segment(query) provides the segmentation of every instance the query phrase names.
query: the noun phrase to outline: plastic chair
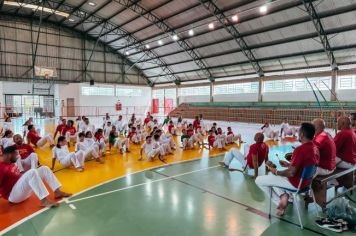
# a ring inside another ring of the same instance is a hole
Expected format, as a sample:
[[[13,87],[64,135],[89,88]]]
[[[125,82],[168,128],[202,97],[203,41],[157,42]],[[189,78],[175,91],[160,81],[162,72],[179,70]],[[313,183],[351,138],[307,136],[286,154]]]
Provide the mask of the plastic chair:
[[[286,191],[291,193],[293,195],[293,199],[294,199],[293,203],[297,203],[297,200],[301,194],[306,193],[310,191],[311,194],[315,205],[317,203],[316,202],[312,187],[311,186],[313,177],[315,176],[315,171],[316,173],[317,167],[315,166],[307,166],[309,167],[304,167],[299,184],[297,189],[290,189],[276,186],[272,186],[270,192],[270,201],[269,214],[269,218],[271,218],[272,197],[272,188],[278,188]],[[296,204],[294,204],[297,210],[298,218],[300,225],[301,229],[303,229],[303,224],[301,218],[299,206]],[[310,180],[310,184],[304,188],[301,189],[301,185],[304,180]]]

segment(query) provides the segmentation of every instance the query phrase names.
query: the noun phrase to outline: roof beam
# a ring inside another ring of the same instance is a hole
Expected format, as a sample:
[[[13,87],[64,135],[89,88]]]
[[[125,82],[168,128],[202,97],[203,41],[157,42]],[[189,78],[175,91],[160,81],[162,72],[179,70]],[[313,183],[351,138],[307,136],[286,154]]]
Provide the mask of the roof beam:
[[[209,11],[210,11],[213,16],[215,16],[220,23],[225,29],[233,38],[239,46],[242,52],[248,59],[251,65],[257,74],[260,78],[264,74],[262,69],[258,62],[258,61],[249,47],[247,43],[241,35],[237,28],[225,15],[214,2],[213,0],[209,0],[207,1],[203,0],[199,0],[202,5]]]
[[[259,29],[252,30],[241,34],[244,37],[262,33],[288,27],[299,24],[305,23],[310,21],[309,16],[303,17],[284,22],[266,27]],[[356,10],[356,4],[353,4],[339,8],[319,13],[320,19],[336,15],[343,14]],[[196,45],[195,49],[207,47],[216,44],[227,42],[234,39],[231,37],[227,37],[219,40],[197,46]],[[172,52],[160,55],[161,58],[177,54],[184,52],[182,49],[178,51]],[[232,53],[240,52],[240,49],[232,50],[228,52],[224,52],[220,54],[218,53],[213,56],[219,56]],[[211,56],[207,55],[209,56],[203,57],[203,59],[209,58]],[[177,63],[189,62],[189,60],[179,62]],[[315,33],[315,37],[318,37],[317,33]],[[149,60],[144,60],[141,62],[146,62]],[[130,54],[135,56],[135,53]],[[250,47],[251,49],[251,44]]]
[[[132,5],[133,1],[131,0],[114,0],[114,1],[123,6],[135,12],[146,19],[147,20],[151,22],[160,29],[166,34],[171,35],[176,34],[176,32],[167,24],[155,15],[147,10],[136,3]],[[213,80],[212,74],[210,72],[202,60],[200,60],[200,57],[196,51],[189,45],[187,41],[180,39],[176,41],[179,46],[189,55],[198,67],[204,74],[204,75],[212,80]],[[179,80],[175,82],[179,83]]]
[[[319,36],[319,38],[326,54],[329,60],[330,65],[332,69],[333,70],[337,70],[337,65],[336,60],[330,45],[329,41],[317,12],[311,0],[302,0],[305,8],[306,8],[308,14]]]

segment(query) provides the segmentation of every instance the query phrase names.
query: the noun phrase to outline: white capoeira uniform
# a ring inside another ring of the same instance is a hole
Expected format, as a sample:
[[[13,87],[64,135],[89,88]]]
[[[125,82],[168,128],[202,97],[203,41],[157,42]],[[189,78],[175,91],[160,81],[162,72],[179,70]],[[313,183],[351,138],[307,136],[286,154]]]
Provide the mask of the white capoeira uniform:
[[[100,148],[96,145],[93,145],[85,140],[82,142],[77,142],[75,146],[75,152],[82,151],[84,152],[84,156],[85,160],[89,160],[91,157],[95,159],[98,159],[99,157],[99,153],[98,155],[99,149]]]
[[[2,126],[4,130],[4,132],[8,130],[14,130],[13,127],[13,126],[12,122],[3,122]]]
[[[285,136],[292,135],[290,136],[295,136],[297,130],[295,129],[297,128],[291,127],[290,126],[288,123],[282,123],[281,125],[281,129],[282,129]]]
[[[29,155],[29,156],[24,159],[22,159],[20,155],[18,157],[16,163],[15,163],[18,168],[20,171],[21,172],[27,171],[31,169],[37,169],[38,165],[38,155],[34,152]]]
[[[116,120],[113,125],[115,126],[119,134],[121,134],[125,133],[125,132],[127,129],[127,124],[122,120]]]
[[[93,133],[95,132],[95,126],[91,124],[87,124],[84,122],[82,122],[79,126],[78,133],[84,132],[85,133],[89,131]]]
[[[141,137],[137,134],[136,130],[134,134],[132,134],[132,136],[130,137],[131,143],[132,141],[135,145],[136,144],[140,143],[141,139]]]
[[[155,156],[159,154],[163,156],[165,153],[164,148],[156,143],[153,143],[153,140],[151,144],[144,143],[142,147],[145,152],[146,155],[148,159],[152,161],[155,157]]]
[[[48,134],[42,137],[41,138],[41,139],[37,141],[36,146],[38,147],[42,147],[46,144],[48,143],[50,145],[54,145],[54,140],[52,134]]]
[[[110,132],[112,131],[112,127],[114,126],[107,126],[107,124],[104,128],[103,132],[104,132],[105,141],[108,141],[109,139]]]
[[[353,168],[356,165],[342,160],[341,158],[337,157],[336,158],[336,165],[338,168],[347,169]]]
[[[269,138],[277,138],[278,134],[278,132],[273,131],[273,128],[272,130],[271,126],[267,127],[265,127],[262,129],[262,133],[263,133]],[[273,134],[276,133],[276,137],[273,137]]]
[[[225,147],[227,138],[225,134],[217,134],[216,136],[216,140],[215,139],[214,146],[216,141],[216,147],[220,149]]]
[[[61,185],[55,176],[50,169],[46,166],[42,166],[37,169],[33,169],[29,170],[23,174],[13,187],[11,191],[9,196],[8,201],[12,203],[19,203],[29,198],[33,193],[41,200],[47,197],[49,193],[44,184],[43,181],[45,181],[53,191],[60,189]]]
[[[288,181],[288,178],[280,176],[277,176],[271,173],[267,174],[269,175],[259,176],[257,177],[255,181],[256,185],[262,190],[264,191],[267,196],[270,196],[270,192],[272,191],[272,201],[277,205],[279,204],[280,196],[285,193],[287,192],[279,188],[275,188],[275,186],[289,189],[293,190],[297,189]]]
[[[129,147],[129,142],[127,138],[124,138],[122,139],[118,137],[118,138],[115,139],[115,143],[114,143],[113,147],[119,149],[119,150],[123,150],[125,146],[127,150]]]
[[[148,128],[152,130],[154,127],[158,125],[159,124],[156,124],[152,121],[150,121],[146,124]]]
[[[83,151],[79,151],[75,153],[73,153],[69,152],[68,147],[69,146],[65,145],[60,148],[54,147],[52,150],[52,152],[53,158],[57,158],[60,163],[65,167],[69,167],[72,164],[75,168],[79,168],[84,166],[85,156],[84,158],[84,153]]]
[[[7,138],[5,137],[0,140],[0,145],[5,149],[6,147],[13,146],[15,144],[13,140],[13,138]]]
[[[141,129],[138,129],[137,127],[136,131],[137,135],[141,141],[144,141],[146,138],[148,134],[147,132]]]
[[[232,133],[230,135],[229,133],[226,137],[226,140],[227,144],[235,143],[237,140],[241,140],[241,134],[238,134],[236,135]]]
[[[194,146],[193,141],[193,139],[191,138],[183,138],[182,143],[183,149],[192,148]]]
[[[93,139],[94,142],[99,146],[99,150],[102,154],[105,153],[106,144],[105,143],[105,138],[101,138],[101,139],[96,141]]]
[[[226,166],[229,166],[233,160],[234,159],[235,159],[239,162],[240,162],[243,168],[247,165],[247,159],[246,159],[249,152],[250,146],[251,145],[245,144],[243,150],[244,148],[244,152],[243,153],[236,148],[232,148],[227,152],[225,154],[224,159],[223,161]]]
[[[173,137],[171,135],[167,135],[163,133],[160,137],[160,143],[165,144],[169,144],[170,148],[175,148],[175,144],[173,140]]]

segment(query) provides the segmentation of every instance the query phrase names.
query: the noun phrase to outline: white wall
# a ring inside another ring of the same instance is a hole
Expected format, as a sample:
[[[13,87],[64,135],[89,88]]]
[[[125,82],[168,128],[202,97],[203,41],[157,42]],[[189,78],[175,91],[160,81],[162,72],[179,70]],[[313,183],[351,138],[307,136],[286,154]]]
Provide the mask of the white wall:
[[[267,93],[263,93],[262,96],[263,101],[308,101],[315,102],[316,100],[314,95],[313,92],[307,91],[301,91],[297,92],[287,92]],[[330,100],[330,92],[328,91],[322,91],[323,94],[327,100]],[[320,101],[324,101],[320,94],[316,92],[318,97]]]
[[[348,90],[339,90],[337,91],[338,99],[341,101],[356,101],[356,89],[350,89]]]
[[[255,94],[240,94],[222,95],[215,95],[214,97],[214,101],[217,102],[257,102],[258,100],[258,95],[257,93]]]
[[[183,103],[200,102],[210,102],[210,96],[208,95],[202,95],[200,96],[183,96],[179,97],[179,104]]]

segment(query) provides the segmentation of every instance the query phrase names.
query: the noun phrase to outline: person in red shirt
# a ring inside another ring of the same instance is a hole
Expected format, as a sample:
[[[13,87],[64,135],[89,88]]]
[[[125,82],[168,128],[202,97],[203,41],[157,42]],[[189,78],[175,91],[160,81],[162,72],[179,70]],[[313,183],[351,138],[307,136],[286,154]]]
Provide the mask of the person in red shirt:
[[[22,174],[15,164],[18,157],[18,151],[15,146],[11,146],[4,149],[2,160],[4,161],[0,162],[0,195],[5,199],[12,203],[19,203],[29,198],[33,193],[37,196],[41,203],[41,206],[48,207],[58,206],[58,203],[48,199],[49,193],[44,182],[45,181],[52,190],[56,199],[70,196],[72,195],[61,191],[61,185],[50,169],[46,166],[42,166],[37,169],[32,169]]]
[[[57,134],[62,135],[62,132],[63,130],[66,126],[66,119],[62,119],[61,122],[56,128],[54,135],[54,139],[56,138]]]
[[[340,117],[337,122],[337,126],[339,131],[334,138],[334,141],[336,145],[336,166],[340,168],[347,169],[354,167],[356,163],[356,136],[355,132],[351,129],[351,121],[349,117]]]
[[[233,132],[231,127],[228,127],[227,130],[227,134],[226,138],[227,144],[232,144],[236,142],[236,141],[240,141],[238,142],[241,143],[243,142],[241,136],[241,134],[239,134],[235,135]]]
[[[105,149],[106,145],[105,142],[105,138],[104,134],[103,129],[99,129],[95,132],[94,137],[94,138],[96,142],[99,146],[99,151],[101,155],[105,155]]]
[[[61,135],[66,137],[67,143],[69,148],[70,145],[70,142],[76,142],[77,138],[77,132],[75,127],[74,126],[74,121],[72,120],[68,120],[66,125],[62,130],[62,131]]]
[[[330,134],[326,132],[325,131],[325,121],[322,119],[318,118],[313,120],[313,124],[315,127],[316,131],[315,135],[313,139],[313,144],[318,148],[319,152],[318,169],[317,167],[316,175],[327,175],[332,174],[336,167],[336,147],[334,142]]]
[[[289,189],[297,189],[301,179],[301,175],[305,167],[316,166],[319,158],[319,151],[312,141],[315,134],[315,128],[313,124],[309,123],[302,123],[299,132],[299,139],[302,144],[293,151],[291,163],[284,161],[280,161],[280,164],[288,169],[280,171],[273,167],[271,162],[267,162],[266,165],[271,172],[269,175],[262,176],[258,176],[255,181],[258,187],[262,189],[269,197],[272,191],[272,201],[278,205],[276,214],[280,216],[284,215],[285,210],[288,204],[289,197],[288,193],[278,188],[274,188],[274,186]],[[301,184],[302,189],[310,185],[310,180],[304,180]]]
[[[198,128],[202,128],[200,126],[200,121],[198,116],[195,116],[195,120],[193,122],[193,127],[196,132]]]
[[[246,166],[250,169],[254,169],[254,179],[256,179],[258,175],[258,170],[262,163],[268,161],[269,147],[264,142],[264,135],[261,133],[256,133],[254,137],[255,143],[251,145],[245,144],[243,153],[236,148],[231,148],[229,152],[226,153],[223,161],[219,163],[224,167],[229,168],[230,165],[233,159],[235,159],[240,162],[243,168]]]
[[[135,144],[140,144],[140,140],[141,141],[138,136],[136,131],[136,127],[130,125],[131,127],[129,132],[127,136],[128,139]]]
[[[19,155],[17,159],[16,165],[17,165],[21,173],[29,170],[30,169],[36,169],[38,166],[38,156],[35,152],[31,145],[23,143],[23,139],[20,134],[16,134],[13,138],[15,144],[13,145],[17,148]]]
[[[174,135],[176,135],[176,129],[172,120],[170,122],[169,120],[168,130],[169,134]]]
[[[53,138],[51,134],[48,134],[43,137],[40,136],[33,125],[29,125],[28,128],[27,138],[29,145],[30,143],[37,147],[43,147],[48,142],[51,148],[54,147],[54,142]]]

